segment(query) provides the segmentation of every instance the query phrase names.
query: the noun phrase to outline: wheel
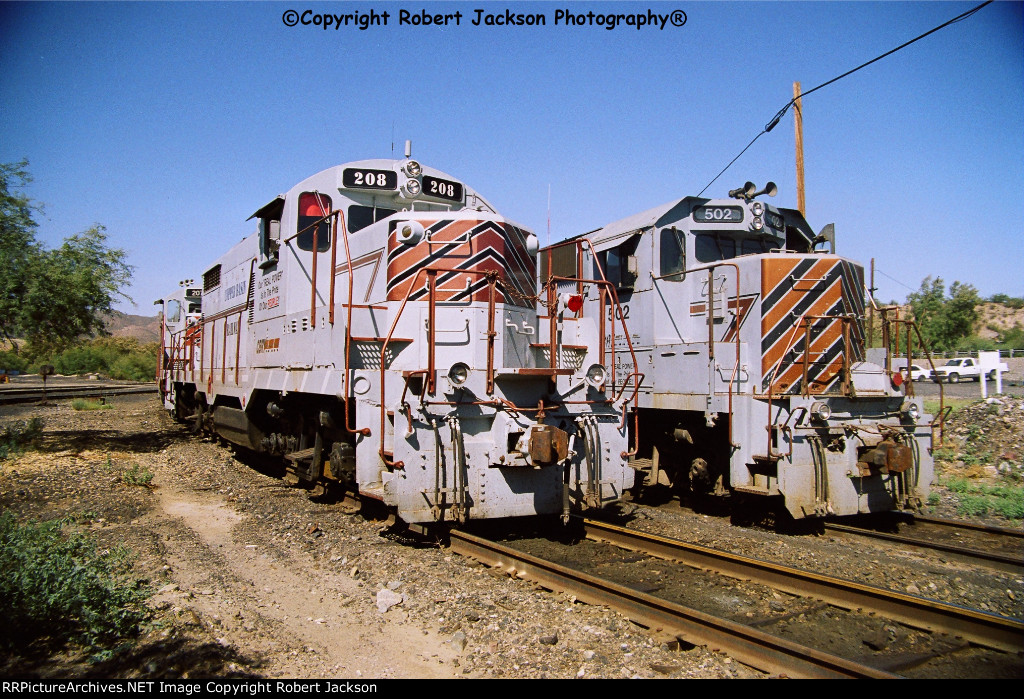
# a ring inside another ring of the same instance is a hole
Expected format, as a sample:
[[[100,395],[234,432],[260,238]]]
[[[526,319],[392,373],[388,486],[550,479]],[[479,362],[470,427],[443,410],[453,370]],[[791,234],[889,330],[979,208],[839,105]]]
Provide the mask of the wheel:
[[[958,383],[960,379],[959,374],[955,373],[951,373],[949,376],[949,382],[952,383]]]

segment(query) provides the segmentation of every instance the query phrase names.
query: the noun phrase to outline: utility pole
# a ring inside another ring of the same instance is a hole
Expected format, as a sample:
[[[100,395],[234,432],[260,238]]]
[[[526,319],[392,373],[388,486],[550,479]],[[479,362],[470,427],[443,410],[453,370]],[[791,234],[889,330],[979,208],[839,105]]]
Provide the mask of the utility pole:
[[[875,279],[875,258],[872,257],[870,261],[870,271],[869,302],[868,311],[869,309],[869,328],[868,343],[867,347],[870,348],[874,346],[874,315],[875,317],[874,307]]]
[[[795,136],[797,192],[797,197],[798,209],[802,215],[806,217],[806,213],[804,187],[804,163],[803,152],[802,119],[801,87],[799,82],[794,82],[793,86],[794,100],[794,112]]]

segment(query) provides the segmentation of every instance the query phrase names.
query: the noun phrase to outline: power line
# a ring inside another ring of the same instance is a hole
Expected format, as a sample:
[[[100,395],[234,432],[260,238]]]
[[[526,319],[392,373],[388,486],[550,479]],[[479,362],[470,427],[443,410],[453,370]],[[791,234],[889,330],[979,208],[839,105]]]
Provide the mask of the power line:
[[[876,267],[875,271],[884,276],[890,280],[906,288],[912,292],[918,291],[899,280],[893,277]]]
[[[968,18],[993,1],[988,0],[979,5],[907,42],[811,89],[800,94],[800,99],[820,89],[838,81],[940,30],[952,24]],[[794,104],[798,97],[794,97],[767,123],[762,131],[720,172],[701,191],[697,196],[701,195],[737,160],[747,151],[760,136],[771,131]]]

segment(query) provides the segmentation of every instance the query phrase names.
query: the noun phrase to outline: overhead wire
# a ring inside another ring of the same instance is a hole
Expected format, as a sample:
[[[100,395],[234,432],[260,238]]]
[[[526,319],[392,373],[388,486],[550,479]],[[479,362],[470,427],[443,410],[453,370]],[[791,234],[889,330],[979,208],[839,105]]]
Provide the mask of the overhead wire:
[[[840,80],[948,26],[968,18],[986,6],[991,4],[993,0],[987,0],[979,5],[895,48],[868,61],[809,90],[803,92],[786,103],[744,149],[704,187],[697,196],[701,196],[705,191],[763,135],[774,129],[781,119],[795,103],[797,99],[801,99],[812,93]]]

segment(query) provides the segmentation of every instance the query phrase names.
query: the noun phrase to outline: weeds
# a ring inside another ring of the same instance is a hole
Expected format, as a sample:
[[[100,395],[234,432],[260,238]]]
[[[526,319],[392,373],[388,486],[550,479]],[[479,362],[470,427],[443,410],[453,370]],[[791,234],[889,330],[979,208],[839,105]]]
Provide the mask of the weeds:
[[[104,410],[113,408],[112,404],[106,403],[104,399],[97,400],[81,399],[74,399],[72,402],[72,408],[77,411]]]
[[[62,645],[70,641],[95,649],[107,647],[134,634],[149,615],[144,603],[150,594],[144,583],[130,576],[131,556],[126,548],[100,552],[93,541],[78,533],[64,534],[61,521],[18,524],[10,513],[0,514],[0,599],[4,600],[4,624],[0,624],[0,647],[23,649],[26,644],[43,639]]]
[[[969,478],[959,477],[942,478],[938,483],[959,496],[957,508],[960,513],[969,516],[983,515],[993,513],[1009,519],[1024,519],[1024,489],[1019,487],[1000,485],[991,486],[972,482]]]
[[[35,417],[25,421],[17,421],[6,426],[0,433],[0,460],[24,453],[25,447],[35,443],[41,435],[44,423],[41,418]]]
[[[133,463],[130,468],[125,471],[122,477],[126,484],[147,487],[149,486],[155,475],[146,468],[141,466],[137,463]]]

